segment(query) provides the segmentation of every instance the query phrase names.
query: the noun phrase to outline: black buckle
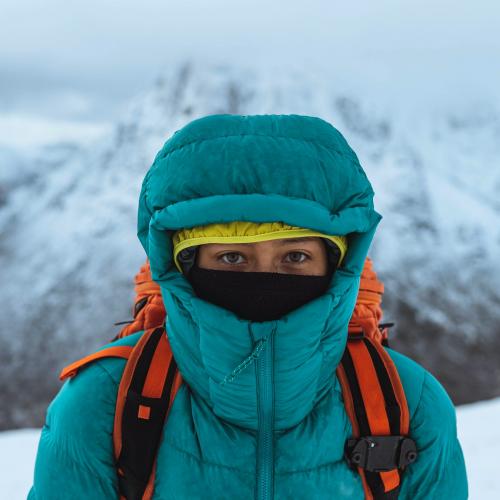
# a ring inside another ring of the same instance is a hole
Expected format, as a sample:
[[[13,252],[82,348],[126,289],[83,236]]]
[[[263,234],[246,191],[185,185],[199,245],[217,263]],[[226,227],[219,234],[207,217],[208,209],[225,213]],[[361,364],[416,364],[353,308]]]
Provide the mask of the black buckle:
[[[144,297],[138,301],[134,306],[134,308],[133,317],[136,318],[141,309],[146,305],[148,301],[148,297]]]
[[[347,340],[350,341],[355,341],[362,340],[367,337],[366,336],[363,330],[359,332],[350,332],[349,331]]]
[[[394,326],[396,324],[393,322],[388,322],[384,323],[379,323],[378,325],[379,329],[383,330],[385,328],[389,328]]]
[[[400,469],[404,470],[406,466],[414,462],[418,455],[415,442],[414,440],[405,436],[366,436],[356,439],[347,439],[345,447],[345,457],[350,467],[353,468],[360,467],[366,470],[374,472],[381,472],[396,469]]]

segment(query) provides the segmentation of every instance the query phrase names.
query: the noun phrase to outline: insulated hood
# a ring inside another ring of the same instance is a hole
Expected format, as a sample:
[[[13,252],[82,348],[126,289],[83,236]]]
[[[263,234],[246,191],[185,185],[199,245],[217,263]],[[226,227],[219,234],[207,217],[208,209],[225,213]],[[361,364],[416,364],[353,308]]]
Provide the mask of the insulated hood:
[[[356,155],[339,131],[321,118],[298,115],[234,115],[224,114],[207,116],[193,121],[174,133],[157,155],[142,184],[138,213],[138,237],[150,260],[153,278],[158,282],[175,281],[178,273],[173,263],[171,233],[178,229],[217,222],[243,221],[268,222],[280,220],[288,224],[331,234],[349,235],[349,252],[343,266],[344,272],[354,275],[360,274],[375,228],[382,217],[373,208],[373,191]]]
[[[198,395],[207,401],[217,415],[236,424],[251,428],[257,428],[255,375],[250,366],[270,336],[274,336],[274,365],[276,400],[276,428],[286,428],[302,419],[331,385],[334,372],[345,347],[348,323],[355,306],[361,272],[376,228],[382,217],[373,207],[373,190],[354,152],[338,130],[320,118],[298,115],[236,115],[223,114],[207,116],[193,121],[174,133],[159,152],[143,181],[138,210],[138,237],[149,258],[153,280],[160,285],[167,312],[167,331],[174,355],[184,379]],[[271,222],[276,221],[332,235],[346,235],[348,242],[348,250],[326,293],[276,321],[256,323],[239,318],[231,312],[196,297],[190,284],[174,265],[172,235],[178,229],[233,221]]]

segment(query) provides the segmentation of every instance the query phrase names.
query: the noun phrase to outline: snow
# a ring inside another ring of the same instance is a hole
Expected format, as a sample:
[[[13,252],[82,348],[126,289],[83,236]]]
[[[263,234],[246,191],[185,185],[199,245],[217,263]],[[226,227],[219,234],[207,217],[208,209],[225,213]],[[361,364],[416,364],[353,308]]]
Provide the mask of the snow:
[[[0,433],[0,470],[3,472],[0,475],[0,490],[2,493],[2,498],[14,500],[21,499],[25,499],[33,481],[33,473],[38,442],[40,433],[40,429],[21,429],[23,430],[7,431]]]
[[[500,484],[498,478],[498,460],[495,456],[500,445],[500,429],[496,424],[500,418],[500,398],[496,399],[462,406],[457,408],[457,418],[458,432],[466,462],[469,485],[469,499],[474,500],[497,500],[500,496]],[[11,500],[25,499],[31,485],[40,429],[23,429],[0,433],[0,469],[2,473],[0,477],[0,489],[3,498]]]
[[[470,495],[471,500],[479,499],[500,499],[500,484],[498,474],[500,469],[497,454],[500,447],[500,430],[498,423],[500,416],[500,397],[492,400],[459,407],[457,414],[459,438],[464,452],[468,475]]]

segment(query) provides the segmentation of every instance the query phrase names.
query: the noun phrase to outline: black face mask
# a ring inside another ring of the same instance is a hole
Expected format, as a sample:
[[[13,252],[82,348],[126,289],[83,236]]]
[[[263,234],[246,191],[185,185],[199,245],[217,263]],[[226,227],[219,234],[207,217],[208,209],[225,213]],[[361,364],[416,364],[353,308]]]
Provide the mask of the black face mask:
[[[325,293],[331,281],[334,269],[331,265],[326,275],[305,275],[264,272],[254,272],[217,270],[201,268],[195,262],[186,276],[198,297],[232,311],[241,318],[259,322],[278,319],[289,312],[318,297]]]

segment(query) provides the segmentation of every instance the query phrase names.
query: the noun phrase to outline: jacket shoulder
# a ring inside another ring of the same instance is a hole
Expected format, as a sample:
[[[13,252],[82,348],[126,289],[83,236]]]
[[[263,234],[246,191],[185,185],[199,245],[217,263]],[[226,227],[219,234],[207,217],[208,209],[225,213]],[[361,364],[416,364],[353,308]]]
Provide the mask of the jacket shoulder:
[[[55,498],[59,498],[55,492],[62,490],[69,494],[63,498],[84,498],[90,491],[94,491],[96,498],[116,497],[117,493],[113,443],[112,439],[116,401],[119,383],[127,360],[119,358],[104,358],[92,362],[81,368],[77,374],[65,382],[47,409],[45,424],[42,429],[36,459],[34,483],[30,498],[44,498],[52,494]],[[135,345],[142,332],[138,333],[105,345]]]
[[[395,365],[399,374],[407,400],[411,419],[413,417],[419,404],[424,386],[427,370],[419,364],[410,358],[390,348],[385,348]]]
[[[52,439],[76,459],[82,458],[82,462],[90,462],[81,454],[90,447],[87,443],[92,443],[93,453],[102,452],[102,456],[112,456],[109,440],[100,440],[97,436],[104,436],[109,437],[112,433],[118,387],[126,362],[124,358],[108,357],[93,361],[81,368],[75,376],[65,381],[59,392],[48,407],[44,432],[50,433]],[[102,347],[125,345],[134,346],[143,332],[138,333],[113,342]]]
[[[120,382],[121,376],[126,363],[125,359],[110,356],[93,361],[81,369],[75,378],[81,377],[83,373],[87,373],[87,377],[92,376],[95,372],[89,369],[94,365],[98,366],[109,374],[112,380],[114,380],[118,385]],[[98,350],[103,350],[109,347],[126,346],[135,346],[144,331],[140,331],[132,335],[110,342]]]
[[[405,473],[400,498],[425,499],[439,499],[444,498],[467,499],[468,489],[465,463],[461,447],[457,437],[456,414],[454,405],[441,383],[426,369],[406,356],[391,349],[386,349],[398,370],[408,403],[410,414],[410,435],[417,442],[418,458]]]
[[[401,379],[409,407],[410,415],[411,420],[415,419],[420,420],[425,416],[425,422],[420,422],[426,427],[434,427],[434,424],[441,424],[438,426],[441,433],[444,431],[443,425],[446,423],[454,429],[456,425],[455,409],[452,401],[443,386],[431,373],[418,363],[406,356],[387,347],[386,350],[395,364]]]

